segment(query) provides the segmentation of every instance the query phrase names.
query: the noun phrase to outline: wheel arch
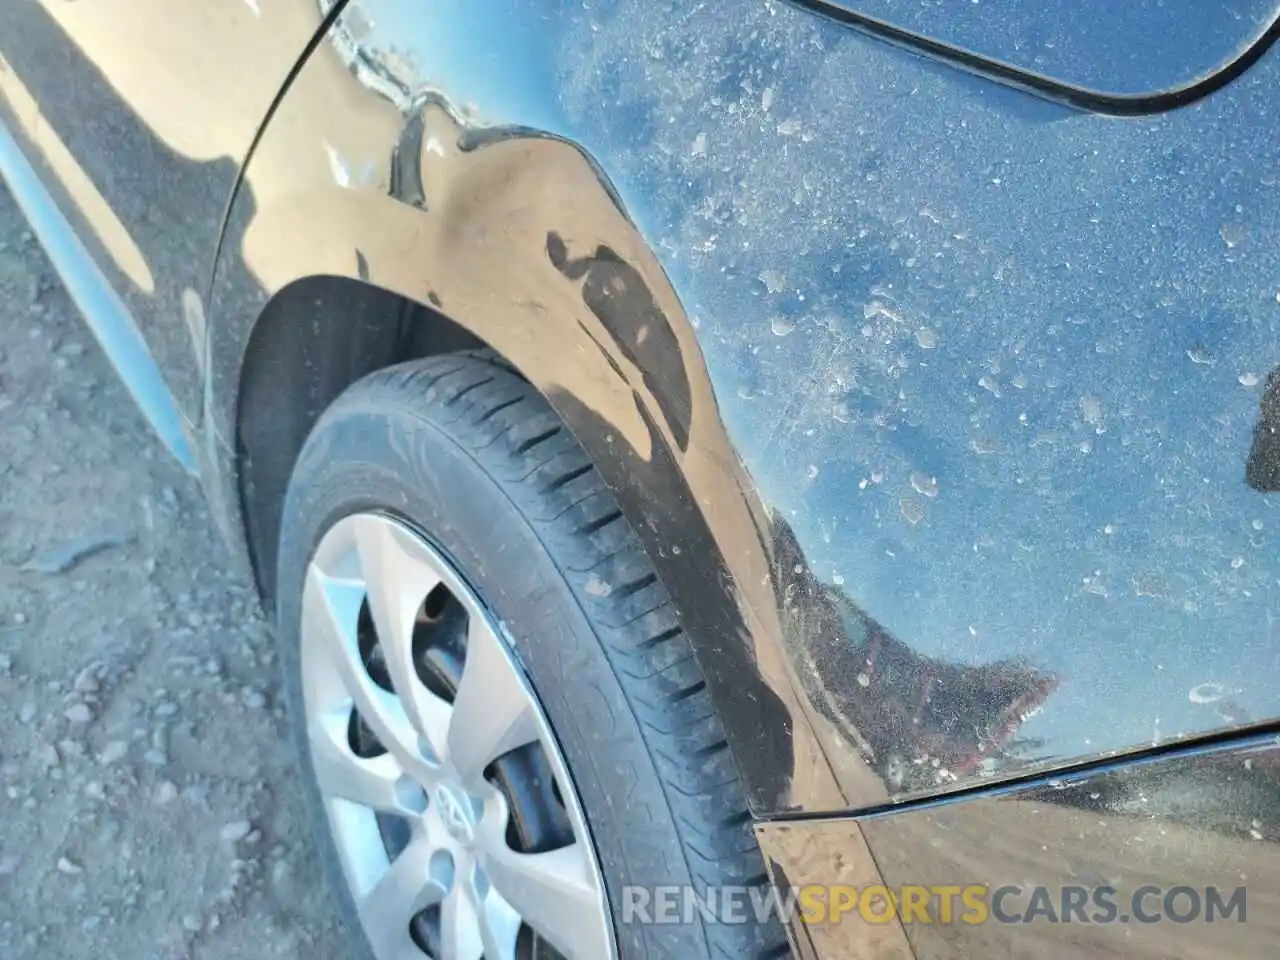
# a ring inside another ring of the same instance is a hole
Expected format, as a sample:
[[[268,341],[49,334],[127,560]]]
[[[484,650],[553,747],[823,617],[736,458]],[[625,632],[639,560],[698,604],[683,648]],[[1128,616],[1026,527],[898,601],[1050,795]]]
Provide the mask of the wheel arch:
[[[273,597],[281,509],[291,473],[307,437],[319,416],[347,387],[371,372],[404,361],[450,351],[483,347],[483,343],[440,312],[354,278],[333,275],[318,275],[295,279],[272,296],[253,325],[245,346],[236,392],[234,435],[235,471],[245,535],[256,582],[263,598]]]
[[[414,123],[400,121],[385,148],[392,182],[358,189],[323,176],[275,184],[251,162],[233,210],[215,280],[210,341],[213,429],[233,449],[227,453],[259,582],[272,563],[280,500],[295,456],[316,417],[345,386],[378,367],[444,350],[486,345],[545,396],[591,457],[650,554],[680,613],[726,723],[754,812],[787,809],[792,793],[826,795],[836,809],[844,802],[801,707],[773,592],[769,519],[727,436],[694,328],[671,282],[600,168],[578,145],[525,130],[464,131],[447,105],[429,100]],[[802,755],[805,783],[794,784]],[[260,149],[271,150],[274,124]]]

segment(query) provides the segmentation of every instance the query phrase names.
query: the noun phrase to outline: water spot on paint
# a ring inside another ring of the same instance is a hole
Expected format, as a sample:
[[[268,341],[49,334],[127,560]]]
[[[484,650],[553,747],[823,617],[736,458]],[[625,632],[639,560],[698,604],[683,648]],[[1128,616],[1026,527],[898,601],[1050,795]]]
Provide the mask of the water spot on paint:
[[[1204,682],[1190,689],[1188,693],[1188,698],[1190,702],[1198,704],[1208,704],[1216,702],[1222,698],[1225,692],[1222,684],[1214,682]]]
[[[924,518],[925,512],[923,505],[913,498],[904,497],[900,499],[900,510],[904,518],[913,526],[917,524]]]
[[[1235,248],[1247,240],[1249,234],[1246,226],[1237,222],[1225,222],[1219,228],[1220,237],[1228,248]]]
[[[937,497],[939,492],[939,484],[936,477],[918,471],[911,473],[910,480],[911,485],[916,492],[924,496],[931,498]]]
[[[782,292],[786,286],[786,276],[778,270],[770,268],[761,271],[758,277],[770,294],[775,294]]]

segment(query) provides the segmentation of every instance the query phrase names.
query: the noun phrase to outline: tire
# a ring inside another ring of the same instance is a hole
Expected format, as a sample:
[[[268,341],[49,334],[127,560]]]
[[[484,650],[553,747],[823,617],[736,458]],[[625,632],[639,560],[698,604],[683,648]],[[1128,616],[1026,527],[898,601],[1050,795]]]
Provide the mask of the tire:
[[[361,956],[369,956],[308,759],[300,670],[302,596],[307,564],[325,532],[342,518],[359,511],[382,511],[401,517],[430,539],[505,629],[559,745],[587,822],[612,914],[618,954],[630,960],[645,958],[762,960],[790,956],[780,921],[720,924],[695,915],[691,922],[652,924],[626,915],[623,888],[748,886],[767,896],[767,878],[727,740],[687,638],[643,548],[587,457],[541,396],[488,352],[442,355],[378,371],[350,387],[319,419],[296,463],[284,507],[278,570],[277,630],[290,711],[318,832],[320,852]]]

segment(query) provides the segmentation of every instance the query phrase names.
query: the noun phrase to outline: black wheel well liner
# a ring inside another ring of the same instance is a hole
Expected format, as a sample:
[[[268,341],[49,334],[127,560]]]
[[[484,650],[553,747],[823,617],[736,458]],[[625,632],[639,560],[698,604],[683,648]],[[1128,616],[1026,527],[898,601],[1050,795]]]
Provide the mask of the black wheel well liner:
[[[486,347],[477,337],[439,311],[371,284],[339,276],[316,276],[297,280],[277,292],[263,309],[250,334],[241,364],[236,406],[234,452],[237,487],[251,562],[260,594],[267,603],[273,598],[281,512],[287,485],[304,442],[321,414],[348,386],[371,372],[397,363],[453,351]]]

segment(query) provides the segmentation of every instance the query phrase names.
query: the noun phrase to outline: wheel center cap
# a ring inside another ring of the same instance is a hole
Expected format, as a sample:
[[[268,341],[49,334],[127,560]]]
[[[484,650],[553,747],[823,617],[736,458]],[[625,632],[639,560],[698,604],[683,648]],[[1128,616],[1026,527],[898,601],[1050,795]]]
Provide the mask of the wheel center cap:
[[[434,792],[434,801],[446,830],[453,839],[464,846],[470,847],[474,840],[474,817],[471,805],[468,799],[460,794],[458,790],[446,784],[440,784]]]

